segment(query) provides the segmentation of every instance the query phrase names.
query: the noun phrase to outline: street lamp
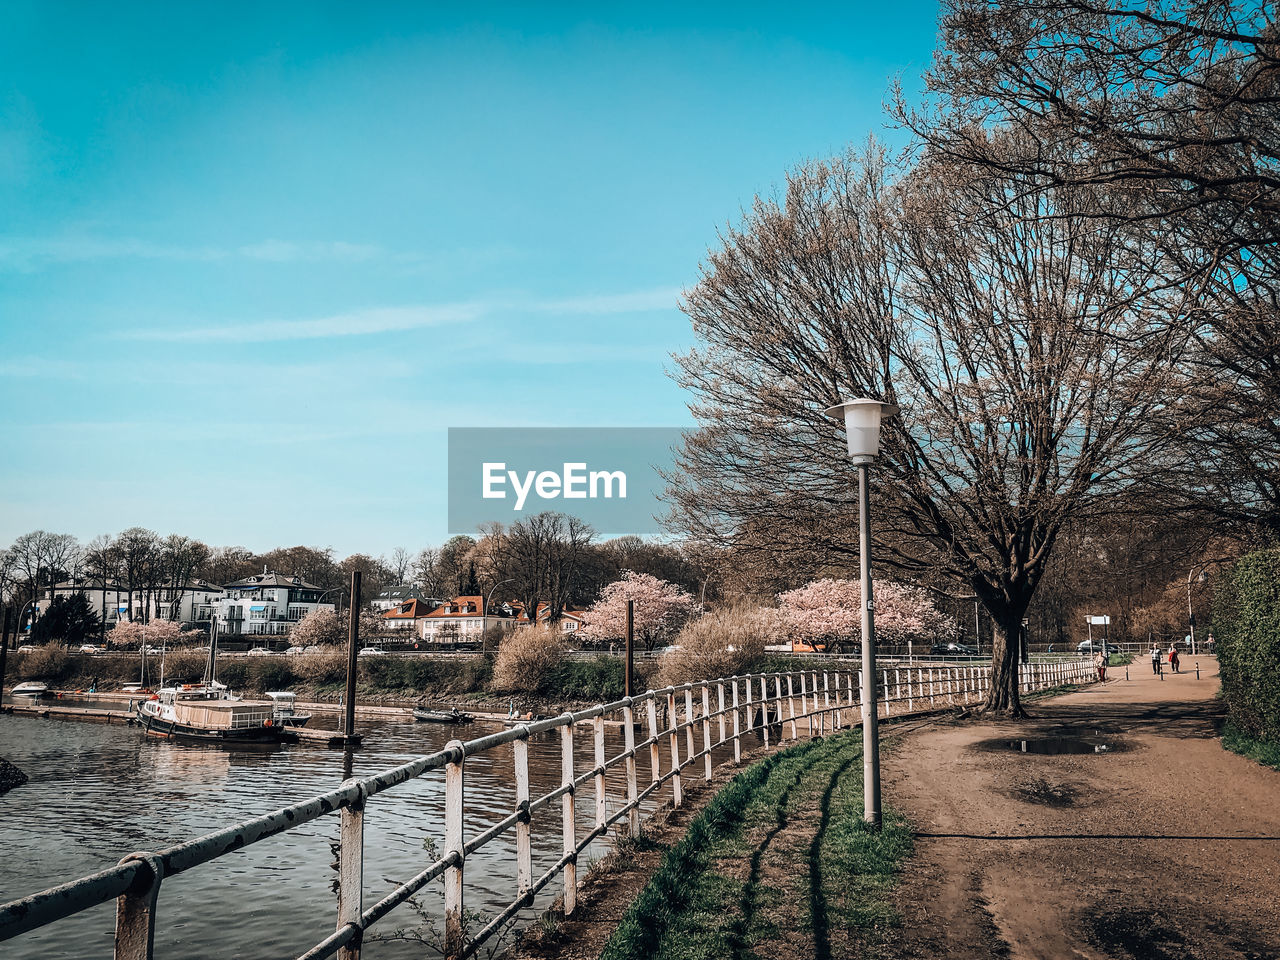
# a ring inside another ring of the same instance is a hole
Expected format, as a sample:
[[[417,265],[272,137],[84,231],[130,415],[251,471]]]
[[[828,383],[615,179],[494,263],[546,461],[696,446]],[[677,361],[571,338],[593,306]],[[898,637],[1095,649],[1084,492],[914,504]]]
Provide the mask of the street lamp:
[[[515,581],[510,578],[498,582],[491,587],[485,598],[484,609],[482,612],[482,625],[481,648],[483,653],[486,649],[487,645],[486,637],[487,631],[487,622],[488,612],[493,594],[499,586]],[[536,610],[533,618],[536,620]],[[536,622],[531,624],[536,627]]]
[[[863,733],[864,773],[864,820],[876,829],[882,824],[878,739],[878,714],[875,679],[874,608],[870,562],[869,468],[879,454],[881,420],[898,412],[896,406],[873,399],[861,398],[846,401],[826,409],[826,415],[843,418],[846,429],[848,453],[858,472],[861,593],[862,659],[861,708]]]
[[[1187,600],[1191,648],[1192,655],[1196,655],[1197,651],[1197,647],[1195,631],[1196,625],[1192,603],[1192,582],[1193,576],[1196,572],[1196,568],[1192,567],[1188,574],[1187,583]],[[1202,567],[1198,578],[1198,582],[1203,582],[1206,578],[1205,573]]]

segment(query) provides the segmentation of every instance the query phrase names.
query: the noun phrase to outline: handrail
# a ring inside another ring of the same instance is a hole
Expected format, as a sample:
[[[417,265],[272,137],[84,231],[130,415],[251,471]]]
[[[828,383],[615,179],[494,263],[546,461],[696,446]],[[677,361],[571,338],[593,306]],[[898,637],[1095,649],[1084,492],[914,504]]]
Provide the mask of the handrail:
[[[559,873],[566,916],[575,910],[578,855],[625,818],[630,836],[638,831],[640,806],[665,787],[677,808],[683,803],[682,776],[713,777],[715,747],[732,748],[731,763],[741,763],[743,734],[759,733],[765,746],[826,733],[860,724],[862,672],[823,665],[791,672],[750,674],[677,685],[515,726],[468,741],[453,741],[444,749],[369,776],[349,779],[331,791],[162,850],[130,854],[114,866],[0,906],[0,942],[113,899],[117,900],[116,960],[151,960],[156,898],[162,880],[335,812],[342,819],[339,849],[339,919],[335,930],[303,954],[300,960],[317,960],[337,954],[343,960],[358,960],[363,932],[427,884],[445,878],[445,955],[451,960],[470,956],[490,937],[517,916]],[[443,855],[367,909],[362,906],[363,812],[368,801],[403,783],[438,770],[445,770],[445,845]],[[925,713],[980,700],[990,687],[990,665],[885,663],[874,680],[883,717]],[[490,842],[516,832],[516,880],[514,897],[472,937],[464,928],[462,907],[466,859]],[[467,839],[463,820],[466,759],[513,743],[516,802],[511,813]],[[554,730],[561,737],[561,783],[538,796],[529,797],[528,739]],[[1019,686],[1027,691],[1097,679],[1090,661],[1062,660],[1019,665]],[[533,878],[530,836],[534,815],[553,809],[559,800],[562,855],[546,873]],[[575,770],[574,739],[576,728],[590,728],[595,762]],[[606,756],[605,719],[620,714],[626,745],[621,752]],[[626,796],[610,812],[608,771],[624,769]],[[584,835],[577,826],[578,805],[594,800],[594,824]],[[648,756],[650,783],[639,785],[637,759]],[[636,727],[643,727],[648,735],[637,741]]]

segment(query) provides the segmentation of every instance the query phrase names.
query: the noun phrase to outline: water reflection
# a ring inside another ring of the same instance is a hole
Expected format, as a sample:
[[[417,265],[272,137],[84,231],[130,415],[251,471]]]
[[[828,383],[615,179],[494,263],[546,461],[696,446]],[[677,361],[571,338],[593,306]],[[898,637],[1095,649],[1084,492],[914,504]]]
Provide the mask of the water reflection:
[[[351,775],[366,775],[443,748],[457,734],[451,727],[381,719],[363,721],[364,747],[348,752],[301,745],[242,750],[148,740],[135,728],[0,715],[0,752],[30,775],[30,783],[0,799],[0,900],[11,899],[108,866],[132,851],[159,849],[331,789]],[[165,881],[160,898],[155,955],[174,958],[296,956],[333,929],[336,913],[334,887],[339,818],[332,815]],[[443,843],[444,772],[434,772],[371,799],[366,810],[365,903],[370,904],[426,866]],[[6,960],[69,956],[110,958],[114,907],[106,905],[4,944]],[[507,745],[466,761],[466,832],[469,837],[508,814],[514,806],[513,747]],[[494,913],[512,897],[515,886],[515,838],[512,832],[471,855],[466,863],[467,908],[483,913]],[[537,797],[561,782],[559,734],[543,734],[530,740],[531,792]],[[556,862],[561,851],[559,802],[534,814],[532,840],[535,878]],[[422,957],[421,943],[372,942],[364,952],[372,960]],[[577,773],[595,766],[590,728],[580,728],[574,744]],[[594,789],[580,790],[576,807],[581,837],[594,823]],[[442,916],[442,889],[437,882],[417,896],[428,918]],[[613,814],[625,800],[622,766],[610,772],[607,810]],[[606,727],[606,755],[613,758],[624,749],[620,727]],[[419,924],[413,911],[403,907],[384,922],[391,928]],[[477,722],[466,729],[468,739],[499,730],[498,725]],[[641,787],[650,779],[647,751],[638,761]],[[545,907],[560,889],[554,880],[535,909]],[[603,855],[599,843],[586,856]]]

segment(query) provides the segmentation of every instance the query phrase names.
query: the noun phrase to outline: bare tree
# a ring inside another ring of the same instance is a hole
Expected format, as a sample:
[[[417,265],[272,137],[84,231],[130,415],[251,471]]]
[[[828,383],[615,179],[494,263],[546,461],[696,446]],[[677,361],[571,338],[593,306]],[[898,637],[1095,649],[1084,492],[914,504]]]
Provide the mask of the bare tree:
[[[397,547],[391,552],[386,565],[393,575],[396,584],[401,584],[407,582],[409,574],[414,562],[414,556],[406,547]]]
[[[127,612],[129,620],[133,621],[134,595],[138,595],[141,601],[143,622],[149,620],[148,596],[159,577],[158,565],[159,540],[155,532],[139,527],[132,527],[118,535],[116,542],[119,553],[119,569],[127,594]]]
[[[592,528],[577,518],[553,512],[543,512],[514,522],[508,528],[496,523],[485,527],[483,541],[495,581],[505,579],[512,581],[512,591],[521,603],[531,623],[536,623],[539,604],[545,602],[549,621],[558,621],[577,587],[585,555],[593,534]]]
[[[760,550],[801,549],[823,564],[852,566],[856,550],[856,499],[841,426],[824,417],[823,408],[849,395],[876,395],[902,408],[888,424],[872,487],[879,556],[925,579],[945,579],[978,595],[996,625],[989,710],[1020,713],[1016,665],[1019,628],[1064,523],[1105,506],[1105,498],[1134,477],[1152,450],[1142,427],[1173,376],[1181,345],[1169,318],[1186,294],[1164,284],[1160,252],[1092,216],[1099,201],[1086,189],[1035,189],[1033,183],[942,158],[927,158],[909,176],[890,169],[873,147],[864,156],[811,165],[791,175],[783,202],[758,200],[741,228],[728,231],[684,304],[701,345],[680,358],[679,382],[695,394],[699,429],[688,437],[672,484],[673,520],[700,540],[741,546],[740,533]]]
[[[120,573],[120,552],[115,540],[109,534],[103,534],[94,538],[86,545],[85,556],[85,572],[90,581],[100,592],[100,637],[105,639],[107,614],[107,592],[109,584],[114,584]]]
[[[948,0],[943,4],[943,46],[927,79],[934,98],[918,111],[898,97],[898,114],[932,149],[997,172],[1014,171],[1029,184],[1107,184],[1096,215],[1126,221],[1161,244],[1171,274],[1201,288],[1201,311],[1188,317],[1198,340],[1175,406],[1152,423],[1179,439],[1156,491],[1169,506],[1280,533],[1280,430],[1275,413],[1280,400],[1280,47],[1275,0],[1149,0],[1131,5],[1084,0]],[[989,137],[992,126],[1021,131],[1016,150]]]

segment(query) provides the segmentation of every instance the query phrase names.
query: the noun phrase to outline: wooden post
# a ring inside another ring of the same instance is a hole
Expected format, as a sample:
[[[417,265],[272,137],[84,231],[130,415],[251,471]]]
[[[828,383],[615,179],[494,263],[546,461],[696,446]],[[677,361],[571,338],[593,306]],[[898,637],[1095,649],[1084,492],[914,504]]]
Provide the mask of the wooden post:
[[[682,804],[681,765],[679,753],[679,744],[678,719],[676,705],[675,693],[673,689],[668,695],[668,709],[670,722],[669,731],[669,741],[672,769],[672,790],[673,808],[679,808]]]
[[[705,778],[708,782],[712,779],[713,771],[710,714],[710,705],[709,688],[707,684],[703,683],[701,688],[702,698],[702,723],[704,758],[704,772]]]
[[[787,679],[787,692],[791,729],[791,739],[798,740],[798,735],[796,707],[794,696],[794,680],[793,675],[788,674]]]
[[[720,681],[717,686],[718,721],[719,743],[722,746],[727,740],[726,730],[725,705],[725,685]]]
[[[154,942],[155,908],[164,870],[162,861],[156,855],[128,855],[121,863],[140,861],[139,874],[131,889],[117,898],[114,956],[118,960],[152,960]]]
[[[649,737],[649,743],[651,770],[651,783],[655,784],[661,779],[660,760],[660,743],[658,735],[658,726],[656,714],[656,695],[649,695],[646,702]]]
[[[628,827],[630,836],[637,837],[640,831],[640,813],[638,805],[637,767],[635,753],[634,708],[629,702],[623,709],[624,727],[624,747],[626,754],[624,768],[626,780],[627,802],[629,808]]]
[[[562,787],[566,789],[562,796],[562,852],[566,860],[563,870],[563,911],[565,916],[571,916],[576,906],[576,832],[574,782],[574,737],[573,722],[567,721],[561,727]]]
[[[783,700],[781,685],[781,676],[775,676],[774,680],[776,716],[778,730],[779,742],[785,739],[785,730],[782,706]]]
[[[770,734],[768,724],[768,701],[767,682],[762,676],[761,681],[760,716],[761,718],[761,734],[764,746],[767,749],[770,745]],[[752,684],[748,679],[748,687]]]
[[[457,758],[446,765],[445,826],[445,856],[454,858],[454,862],[446,869],[444,875],[445,897],[445,956],[450,960],[461,957],[465,949],[464,906],[464,765],[463,744],[455,739],[446,746]],[[358,607],[352,607],[352,617],[358,616]]]
[[[634,600],[628,598],[626,606],[625,635],[624,696],[629,698],[634,696],[633,687],[634,661]]]
[[[800,677],[800,694],[803,711],[807,720],[809,738],[812,740],[814,733],[813,717],[808,705],[807,676],[806,672],[801,672]]]
[[[824,671],[822,676],[823,684],[823,702],[822,727],[824,734],[831,732],[831,726],[829,676],[828,672]]]
[[[890,716],[891,704],[890,688],[888,680],[888,672],[885,668],[882,672],[882,683],[883,695],[882,699],[884,704],[885,716]]]
[[[359,614],[361,599],[361,571],[355,569],[351,575],[348,635],[348,657],[345,699],[345,709],[343,733],[346,738],[353,738],[355,731],[355,707],[359,636]]]
[[[605,724],[603,716],[597,716],[593,721],[595,773],[595,828],[602,833],[607,819],[606,806],[605,749]]]
[[[753,704],[754,699],[752,678],[749,674],[745,680],[744,686],[745,694],[745,729],[749,732],[754,729]]]
[[[739,706],[739,680],[735,677],[732,682],[732,716],[734,764],[741,763],[740,715]]]
[[[532,883],[530,792],[528,753],[528,744],[526,739],[519,739],[513,742],[517,821],[515,826],[516,836],[517,878],[518,894],[522,897],[529,893]]]
[[[692,688],[691,687],[685,691],[685,708],[686,714],[685,719],[688,724],[686,731],[686,742],[687,746],[686,757],[686,762],[696,754],[695,739],[695,730],[693,725],[694,715],[694,708]]]

